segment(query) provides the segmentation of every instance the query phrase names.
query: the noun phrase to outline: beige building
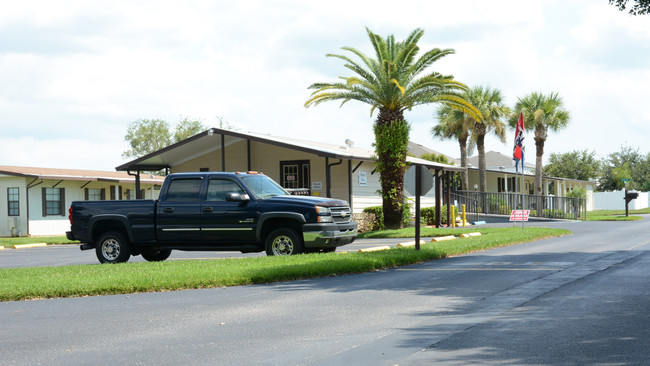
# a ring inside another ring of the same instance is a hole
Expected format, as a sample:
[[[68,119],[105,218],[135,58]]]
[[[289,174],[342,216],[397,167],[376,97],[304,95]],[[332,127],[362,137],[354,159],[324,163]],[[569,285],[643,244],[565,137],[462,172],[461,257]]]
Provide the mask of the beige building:
[[[16,236],[65,235],[65,231],[69,230],[68,208],[73,200],[103,200],[136,199],[135,177],[125,172],[114,172],[68,169],[4,166],[0,166],[0,237]],[[145,198],[156,199],[164,177],[147,175],[141,177],[140,194]]]
[[[214,128],[143,157],[117,167],[119,171],[141,171],[166,169],[170,172],[211,171],[261,171],[289,190],[299,194],[306,194],[343,199],[349,202],[354,213],[361,213],[365,207],[381,205],[379,175],[376,171],[374,151],[356,146],[350,141],[340,144],[322,143],[255,133],[226,130]],[[408,157],[406,162],[412,165],[422,165],[437,173],[440,181],[445,173],[460,170],[454,166]],[[422,200],[422,207],[435,206],[435,190],[431,190]]]

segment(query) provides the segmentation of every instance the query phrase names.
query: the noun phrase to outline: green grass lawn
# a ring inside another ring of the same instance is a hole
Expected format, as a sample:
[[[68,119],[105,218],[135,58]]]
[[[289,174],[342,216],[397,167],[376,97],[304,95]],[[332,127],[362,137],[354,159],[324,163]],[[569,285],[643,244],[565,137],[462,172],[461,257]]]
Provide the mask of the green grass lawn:
[[[644,219],[640,216],[634,216],[640,214],[650,214],[650,208],[646,208],[639,210],[629,210],[628,212],[629,216],[625,216],[625,210],[603,210],[593,211],[587,212],[587,221],[636,221]]]
[[[50,236],[46,237],[20,237],[4,238],[0,238],[0,245],[10,249],[13,245],[32,244],[36,243],[59,244],[66,244],[79,243],[76,241],[70,241],[64,236]]]
[[[438,236],[480,231],[483,235],[475,237],[422,245],[419,252],[414,247],[398,248],[375,252],[366,252],[315,254],[281,257],[255,257],[214,260],[198,260],[126,263],[111,265],[81,265],[58,267],[39,267],[0,269],[0,301],[65,297],[72,297],[220,287],[268,283],[326,276],[332,276],[373,271],[426,261],[556,236],[571,234],[566,229],[532,228],[518,228],[422,229],[422,236]],[[414,228],[390,232],[364,234],[364,237],[385,237],[396,235],[413,238]]]

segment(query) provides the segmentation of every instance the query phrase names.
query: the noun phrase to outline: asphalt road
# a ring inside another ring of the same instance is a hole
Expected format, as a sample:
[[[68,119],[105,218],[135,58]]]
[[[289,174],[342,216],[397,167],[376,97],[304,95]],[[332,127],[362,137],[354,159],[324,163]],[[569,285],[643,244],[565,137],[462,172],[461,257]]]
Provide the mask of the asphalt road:
[[[0,303],[0,365],[78,365],[95,364],[132,365],[426,365],[508,364],[513,365],[647,365],[650,340],[650,252],[650,216],[639,222],[585,222],[557,224],[575,232],[571,235],[385,271],[266,285],[158,293]]]

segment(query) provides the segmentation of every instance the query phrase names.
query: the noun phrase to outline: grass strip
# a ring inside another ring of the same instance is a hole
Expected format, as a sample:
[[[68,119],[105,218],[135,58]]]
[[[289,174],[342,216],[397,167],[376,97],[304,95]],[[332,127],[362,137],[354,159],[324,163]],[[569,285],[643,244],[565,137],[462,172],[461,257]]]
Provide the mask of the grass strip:
[[[213,260],[198,260],[127,263],[111,265],[81,265],[58,267],[39,267],[0,269],[0,301],[104,295],[206,288],[259,284],[374,271],[478,251],[551,237],[569,234],[567,229],[527,228],[522,232],[521,228],[484,228],[480,230],[474,228],[470,231],[481,231],[482,236],[422,245],[420,252],[411,248],[397,248],[383,251],[366,253],[336,253],[275,257],[256,257]],[[447,229],[423,229],[429,236],[448,235],[452,232],[463,233],[471,230]],[[404,236],[409,231],[405,230],[397,230]]]
[[[15,245],[31,244],[36,243],[59,244],[69,244],[80,243],[77,241],[72,241],[68,240],[65,236],[48,236],[46,237],[20,237],[0,238],[0,246],[3,246],[7,248],[10,248]]]

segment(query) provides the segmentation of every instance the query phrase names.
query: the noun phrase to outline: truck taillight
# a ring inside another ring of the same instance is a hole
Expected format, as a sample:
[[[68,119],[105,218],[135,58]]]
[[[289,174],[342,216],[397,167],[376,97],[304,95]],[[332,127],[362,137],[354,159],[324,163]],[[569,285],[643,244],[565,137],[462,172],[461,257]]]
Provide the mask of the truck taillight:
[[[69,210],[69,214],[68,216],[71,226],[73,223],[73,216],[72,212],[73,212],[72,206],[70,206],[68,212]]]

